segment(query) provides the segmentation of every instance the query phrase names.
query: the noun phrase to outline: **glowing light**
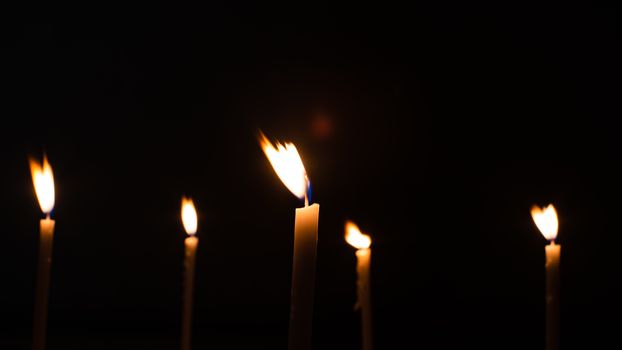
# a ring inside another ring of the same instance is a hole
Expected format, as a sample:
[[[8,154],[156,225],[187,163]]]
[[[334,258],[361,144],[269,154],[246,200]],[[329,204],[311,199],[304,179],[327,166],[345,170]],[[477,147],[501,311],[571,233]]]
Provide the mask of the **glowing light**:
[[[347,221],[345,229],[346,233],[345,234],[345,238],[348,243],[354,247],[358,249],[364,249],[369,248],[371,244],[371,239],[369,235],[364,234],[359,230],[358,226],[351,221]]]
[[[278,176],[286,187],[296,196],[302,200],[305,196],[308,186],[308,181],[306,171],[296,147],[291,143],[282,144],[276,141],[276,146],[262,133],[260,133],[260,144],[264,152]]]
[[[184,227],[187,234],[192,235],[196,234],[198,224],[197,221],[197,214],[192,199],[187,198],[183,196],[182,201],[181,216]]]
[[[53,209],[55,202],[55,194],[53,174],[51,166],[45,156],[42,164],[31,158],[30,161],[30,167],[35,190],[41,209],[45,214],[49,214]]]
[[[553,205],[551,203],[546,207],[541,208],[537,206],[533,206],[531,210],[531,214],[534,221],[536,225],[544,237],[548,240],[553,240],[556,238],[558,231],[558,219],[556,211]]]

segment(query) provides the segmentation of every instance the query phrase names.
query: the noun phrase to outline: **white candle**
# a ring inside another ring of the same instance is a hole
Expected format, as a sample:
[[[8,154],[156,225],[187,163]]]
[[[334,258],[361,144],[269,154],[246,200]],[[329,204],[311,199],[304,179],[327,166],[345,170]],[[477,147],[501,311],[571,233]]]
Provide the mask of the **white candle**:
[[[261,133],[260,144],[275,171],[286,187],[299,198],[305,200],[305,207],[296,209],[294,244],[294,252],[292,274],[291,302],[288,346],[290,350],[310,350],[312,342],[312,329],[316,260],[316,250],[318,235],[319,204],[309,205],[308,201],[307,192],[309,185],[307,174],[299,154],[295,146],[291,143],[281,144],[277,142],[276,147]]]
[[[318,230],[319,208],[318,204],[311,205],[296,209],[295,224],[294,250],[292,274],[291,302],[290,315],[289,338],[289,349],[311,349],[315,277],[317,236]]]
[[[184,291],[182,317],[182,350],[190,350],[191,346],[191,334],[193,294],[193,286],[196,255],[198,244],[198,239],[195,235],[197,230],[197,214],[192,200],[182,197],[182,205],[181,214],[183,225],[188,236],[185,240],[184,281]]]
[[[37,278],[36,283],[33,330],[33,350],[42,350],[45,348],[48,300],[48,295],[50,280],[50,272],[55,221],[50,218],[50,213],[54,206],[55,196],[53,174],[52,169],[45,156],[42,165],[35,160],[30,159],[30,167],[36,194],[41,208],[46,217],[40,221],[40,235]]]
[[[356,253],[357,259],[357,302],[354,308],[361,311],[361,320],[362,346],[363,350],[373,350],[372,314],[371,305],[370,275],[371,253],[371,238],[367,235],[361,233],[357,225],[350,221],[346,222],[346,231],[345,238],[348,243],[357,249]]]
[[[558,220],[556,211],[552,204],[545,208],[541,208],[534,206],[531,211],[532,216],[538,228],[550,244],[545,247],[546,261],[545,267],[546,285],[546,337],[545,342],[547,350],[559,350],[559,299],[560,289],[559,266],[560,262],[561,246],[555,243],[558,231]]]

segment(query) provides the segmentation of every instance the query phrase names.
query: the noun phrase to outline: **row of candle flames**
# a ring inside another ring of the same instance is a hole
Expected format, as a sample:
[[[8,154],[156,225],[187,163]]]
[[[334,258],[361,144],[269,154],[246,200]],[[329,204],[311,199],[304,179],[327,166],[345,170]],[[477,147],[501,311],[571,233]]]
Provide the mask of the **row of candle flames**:
[[[47,309],[47,299],[49,280],[49,269],[51,262],[51,251],[54,222],[50,217],[55,201],[54,184],[52,168],[45,156],[42,163],[30,158],[30,167],[36,194],[41,208],[46,217],[41,222],[41,235],[33,336],[33,350],[43,350],[45,346],[45,336]],[[557,319],[558,309],[558,273],[560,246],[555,244],[558,228],[558,218],[553,204],[543,208],[534,205],[530,213],[538,229],[550,243],[546,248],[546,268],[547,284],[546,288],[547,318],[546,349],[551,350],[558,350],[558,323]],[[347,220],[345,227],[345,240],[357,250],[358,291],[356,309],[361,311],[362,327],[362,346],[364,350],[372,350],[371,309],[369,279],[371,252],[370,246],[372,242],[370,236],[362,233],[356,224]],[[259,139],[261,147],[281,181],[297,197],[305,200],[305,209],[309,205],[307,195],[309,181],[301,158],[295,146],[291,143],[273,143],[261,132]],[[186,240],[184,304],[182,327],[182,350],[190,350],[190,330],[192,302],[192,291],[195,254],[199,239],[195,236],[198,224],[196,211],[192,199],[182,196],[181,216],[184,229],[189,236]],[[300,345],[292,345],[292,327],[296,305],[292,304],[292,312],[290,323],[290,350],[310,349],[310,344]],[[294,282],[292,282],[292,299],[296,293]],[[296,230],[298,231],[298,212],[297,210]],[[317,233],[317,217],[315,223]]]

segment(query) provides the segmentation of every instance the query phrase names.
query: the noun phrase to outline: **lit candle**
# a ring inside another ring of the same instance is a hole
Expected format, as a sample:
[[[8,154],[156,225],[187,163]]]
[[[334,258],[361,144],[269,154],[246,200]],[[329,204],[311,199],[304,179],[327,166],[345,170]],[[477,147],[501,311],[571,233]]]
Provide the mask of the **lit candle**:
[[[559,305],[560,283],[559,268],[560,260],[561,246],[555,243],[558,231],[558,220],[556,211],[552,204],[544,208],[540,208],[536,206],[532,207],[531,214],[536,225],[545,238],[551,242],[545,247],[546,257],[546,336],[546,350],[559,350]]]
[[[307,174],[299,154],[295,146],[289,142],[284,145],[277,142],[276,147],[261,133],[260,138],[261,146],[275,171],[286,187],[299,198],[305,200],[305,207],[296,209],[292,277],[289,334],[289,350],[311,350],[312,339],[313,303],[315,281],[316,253],[319,212],[319,204],[309,205],[307,193],[309,186]]]
[[[348,243],[357,249],[356,255],[357,257],[357,302],[354,309],[361,310],[361,325],[363,350],[372,350],[373,346],[372,335],[372,319],[371,300],[370,281],[371,239],[367,234],[362,234],[357,225],[350,221],[346,221],[345,238]]]
[[[182,203],[181,214],[183,225],[188,236],[185,240],[184,282],[184,292],[182,316],[182,350],[189,350],[191,347],[191,323],[192,307],[193,285],[197,245],[198,247],[198,239],[195,235],[197,230],[197,214],[192,199],[188,199],[183,196]]]
[[[55,199],[53,173],[50,164],[45,156],[42,164],[30,158],[30,167],[36,194],[41,208],[46,217],[40,221],[40,235],[37,278],[36,283],[33,332],[33,350],[43,350],[45,346],[47,315],[48,293],[50,278],[50,272],[54,229],[55,221],[50,218],[50,213],[54,206]]]

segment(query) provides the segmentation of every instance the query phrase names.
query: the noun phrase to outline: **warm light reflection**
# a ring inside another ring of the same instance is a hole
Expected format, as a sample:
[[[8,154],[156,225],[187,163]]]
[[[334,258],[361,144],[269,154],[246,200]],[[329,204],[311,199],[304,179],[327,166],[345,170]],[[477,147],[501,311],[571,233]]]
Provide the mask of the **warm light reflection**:
[[[55,194],[53,174],[51,166],[44,155],[43,164],[41,164],[37,161],[31,158],[30,161],[30,167],[35,190],[41,209],[45,214],[49,214],[53,210],[55,199]]]
[[[197,230],[197,215],[192,199],[187,198],[182,196],[182,206],[181,211],[182,221],[186,232],[190,235],[194,235]]]
[[[276,173],[287,188],[296,196],[302,200],[305,196],[307,187],[307,178],[306,171],[296,147],[291,143],[282,144],[276,141],[276,146],[262,133],[260,133],[260,144]]]
[[[361,233],[357,225],[350,221],[347,221],[345,229],[346,233],[345,234],[345,238],[348,243],[354,247],[358,249],[365,249],[370,247],[371,243],[371,239],[368,235]]]
[[[536,225],[544,237],[548,240],[553,240],[556,238],[558,231],[558,219],[556,211],[553,205],[551,203],[546,207],[541,208],[534,205],[531,210],[531,214],[534,221]]]

